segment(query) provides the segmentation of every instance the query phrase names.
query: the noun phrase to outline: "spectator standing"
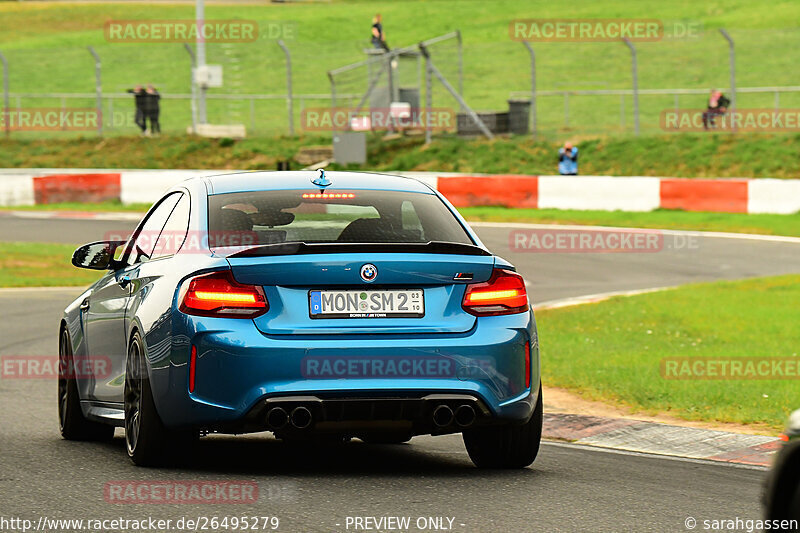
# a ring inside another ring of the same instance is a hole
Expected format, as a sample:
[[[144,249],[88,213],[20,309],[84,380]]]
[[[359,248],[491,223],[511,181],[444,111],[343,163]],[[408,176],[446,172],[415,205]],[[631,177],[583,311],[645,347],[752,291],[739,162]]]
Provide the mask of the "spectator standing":
[[[725,97],[721,91],[712,88],[706,111],[702,114],[704,129],[709,130],[709,125],[713,128],[716,127],[715,118],[717,115],[721,116],[726,113],[730,103],[729,99]]]
[[[373,23],[371,29],[371,42],[376,49],[382,49],[388,52],[390,50],[386,42],[382,24],[382,18],[380,14],[376,14],[373,19]]]
[[[146,93],[141,85],[136,85],[133,89],[129,89],[127,92],[133,94],[135,99],[135,116],[134,120],[136,124],[140,129],[143,136],[145,133],[146,127],[144,110],[145,106]]]
[[[146,90],[144,110],[145,119],[150,121],[150,133],[153,135],[160,135],[160,129],[159,117],[160,111],[160,94],[152,85],[148,85]]]
[[[570,142],[566,142],[563,147],[559,149],[558,169],[560,175],[578,175],[578,148],[573,146]]]

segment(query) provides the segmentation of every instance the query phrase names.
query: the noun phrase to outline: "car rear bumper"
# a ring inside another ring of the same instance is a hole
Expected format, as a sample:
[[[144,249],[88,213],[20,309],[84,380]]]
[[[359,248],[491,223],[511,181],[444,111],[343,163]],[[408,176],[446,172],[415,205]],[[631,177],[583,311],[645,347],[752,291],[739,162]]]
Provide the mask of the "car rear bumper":
[[[302,405],[312,411],[312,428],[322,430],[410,424],[415,434],[460,431],[456,421],[441,428],[432,422],[432,411],[442,403],[455,409],[469,404],[475,412],[475,424],[523,422],[529,419],[537,399],[540,372],[537,334],[532,312],[513,315],[479,318],[474,328],[465,334],[352,336],[266,336],[249,320],[206,318],[176,315],[174,339],[184,339],[188,342],[173,343],[169,357],[151,363],[152,391],[160,415],[167,427],[201,427],[225,432],[276,430],[265,421],[270,407],[280,403],[290,410]],[[195,389],[189,393],[189,354],[192,346],[196,347]],[[530,371],[526,381],[525,344],[530,343]],[[436,397],[444,394],[452,399]]]
[[[383,397],[374,393],[350,393],[346,395],[334,395],[274,396],[258,401],[243,419],[214,426],[217,431],[233,433],[270,430],[281,436],[300,436],[310,432],[363,434],[392,432],[411,435],[428,434],[443,434],[463,431],[465,429],[490,425],[511,421],[521,422],[528,419],[537,398],[528,393],[525,399],[514,402],[515,414],[509,408],[503,412],[505,416],[501,418],[491,411],[485,402],[475,394],[423,392],[409,393]]]

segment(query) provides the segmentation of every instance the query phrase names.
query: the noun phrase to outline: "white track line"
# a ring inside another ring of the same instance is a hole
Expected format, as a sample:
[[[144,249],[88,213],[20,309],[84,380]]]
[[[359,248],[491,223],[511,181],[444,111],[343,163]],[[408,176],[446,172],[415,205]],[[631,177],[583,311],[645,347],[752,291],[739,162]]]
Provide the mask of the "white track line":
[[[551,309],[581,305],[601,302],[617,296],[632,296],[636,295],[663,291],[679,287],[680,285],[666,287],[659,287],[635,290],[617,291],[558,299],[542,302],[534,305],[535,310]],[[528,281],[525,286],[529,286]]]
[[[0,288],[0,294],[8,293],[31,292],[64,292],[68,291],[73,292],[77,292],[85,290],[85,286],[77,286],[41,287],[14,287]]]

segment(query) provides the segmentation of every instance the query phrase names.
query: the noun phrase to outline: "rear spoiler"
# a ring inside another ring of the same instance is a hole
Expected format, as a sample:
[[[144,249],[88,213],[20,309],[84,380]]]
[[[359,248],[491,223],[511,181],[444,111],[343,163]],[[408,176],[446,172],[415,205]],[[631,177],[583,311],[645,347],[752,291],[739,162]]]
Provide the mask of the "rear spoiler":
[[[228,258],[282,255],[297,255],[343,253],[419,253],[488,256],[493,255],[483,248],[469,244],[435,241],[424,243],[311,243],[299,242],[268,244],[246,249],[229,255]]]

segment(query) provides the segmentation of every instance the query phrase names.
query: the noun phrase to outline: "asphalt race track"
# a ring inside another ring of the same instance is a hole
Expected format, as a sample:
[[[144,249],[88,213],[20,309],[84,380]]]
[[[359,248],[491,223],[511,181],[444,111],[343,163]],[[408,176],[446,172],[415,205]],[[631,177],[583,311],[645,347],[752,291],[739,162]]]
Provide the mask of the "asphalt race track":
[[[558,443],[545,443],[534,466],[521,471],[479,471],[471,465],[459,436],[415,438],[409,445],[367,445],[357,441],[339,447],[310,449],[290,447],[263,435],[240,437],[215,436],[202,439],[196,458],[176,469],[145,469],[134,467],[126,458],[120,429],[111,445],[65,442],[58,434],[55,380],[1,379],[0,388],[0,517],[30,519],[35,527],[40,517],[72,519],[167,519],[238,516],[278,516],[281,531],[365,531],[348,524],[348,517],[385,516],[411,517],[412,526],[419,517],[444,517],[445,527],[452,518],[452,530],[468,532],[565,531],[686,531],[686,519],[708,520],[761,518],[760,497],[763,469],[622,452]],[[691,282],[800,272],[800,243],[696,236],[694,247],[672,246],[655,253],[523,253],[510,251],[507,226],[480,226],[477,231],[491,249],[515,263],[530,282],[532,301],[537,302],[601,293],[676,285]],[[65,290],[0,290],[0,355],[53,355],[57,353],[57,324],[62,309],[79,291]],[[106,503],[103,490],[107,482],[127,480],[152,481],[200,480],[257,482],[259,489],[258,504],[155,505]],[[133,227],[128,222],[25,220],[0,216],[0,240],[83,242],[102,239],[104,232]]]

